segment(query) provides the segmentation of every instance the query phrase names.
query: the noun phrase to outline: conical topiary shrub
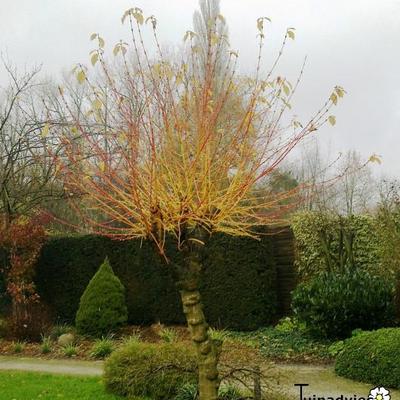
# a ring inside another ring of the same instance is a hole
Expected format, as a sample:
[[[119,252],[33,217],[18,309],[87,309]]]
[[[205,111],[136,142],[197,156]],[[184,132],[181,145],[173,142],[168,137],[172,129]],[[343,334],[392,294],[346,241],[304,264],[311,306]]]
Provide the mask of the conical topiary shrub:
[[[107,257],[89,283],[80,300],[80,304],[76,316],[76,327],[78,332],[85,335],[99,337],[107,334],[126,324],[127,320],[127,309],[125,301],[125,289],[118,277],[114,273]]]

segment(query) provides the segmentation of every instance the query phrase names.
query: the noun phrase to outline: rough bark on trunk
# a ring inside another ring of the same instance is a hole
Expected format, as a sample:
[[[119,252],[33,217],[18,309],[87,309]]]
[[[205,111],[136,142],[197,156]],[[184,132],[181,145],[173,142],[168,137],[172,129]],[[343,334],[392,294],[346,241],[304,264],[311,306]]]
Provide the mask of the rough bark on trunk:
[[[184,311],[191,336],[197,351],[199,374],[199,386],[200,400],[217,400],[219,383],[217,366],[220,349],[213,341],[208,334],[208,326],[205,320],[201,302],[200,292],[193,288],[189,289],[182,289],[180,292]]]
[[[209,334],[208,327],[205,317],[199,289],[200,277],[200,273],[202,269],[201,259],[198,246],[191,246],[184,252],[185,258],[185,263],[184,267],[181,271],[178,283],[178,288],[180,292],[184,312],[192,340],[196,348],[198,361],[199,377],[199,388],[200,400],[216,400],[218,396],[219,383],[218,368],[218,361],[221,350],[221,343],[212,339]]]

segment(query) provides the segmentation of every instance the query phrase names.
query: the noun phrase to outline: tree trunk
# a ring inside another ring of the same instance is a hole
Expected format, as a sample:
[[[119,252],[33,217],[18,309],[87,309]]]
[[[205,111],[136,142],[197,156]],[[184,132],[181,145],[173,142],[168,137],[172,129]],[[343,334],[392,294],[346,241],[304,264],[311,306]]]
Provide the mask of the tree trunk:
[[[208,327],[203,310],[199,288],[199,279],[202,266],[199,250],[197,246],[191,246],[185,253],[185,263],[184,267],[181,271],[178,287],[182,299],[183,309],[185,315],[192,340],[196,348],[197,354],[199,374],[199,388],[200,400],[216,400],[218,396],[219,383],[218,368],[217,368],[219,356],[221,351],[221,343],[212,339],[209,334]]]
[[[194,288],[189,289],[182,289],[180,292],[184,311],[191,336],[197,351],[199,374],[199,384],[200,400],[217,400],[218,392],[219,383],[217,366],[220,349],[213,341],[208,334],[208,326],[205,319],[202,307],[200,293]]]

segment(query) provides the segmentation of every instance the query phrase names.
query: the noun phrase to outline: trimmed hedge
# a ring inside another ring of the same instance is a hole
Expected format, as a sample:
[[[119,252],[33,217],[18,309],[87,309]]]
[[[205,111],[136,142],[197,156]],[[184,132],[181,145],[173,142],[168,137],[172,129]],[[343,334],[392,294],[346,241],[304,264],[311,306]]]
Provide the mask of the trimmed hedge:
[[[345,341],[343,349],[337,357],[335,367],[335,372],[340,376],[389,388],[400,388],[400,328],[388,328],[370,332],[364,332],[350,338]]]
[[[183,343],[168,343],[160,344],[132,341],[114,352],[105,362],[104,375],[104,381],[107,391],[117,395],[131,398],[135,396],[146,396],[156,400],[167,399],[172,399],[184,385],[197,383],[197,368],[196,355],[193,347]]]
[[[78,333],[95,337],[100,337],[111,333],[126,324],[127,320],[127,308],[125,302],[125,289],[118,278],[115,276],[107,257],[96,273],[90,281],[81,298],[75,321]]]
[[[164,323],[181,323],[185,321],[179,296],[167,268],[155,253],[153,246],[145,241],[113,241],[107,238],[92,235],[51,238],[44,246],[38,263],[36,281],[38,291],[44,301],[52,305],[57,316],[62,321],[69,322],[73,321],[79,304],[79,300],[88,283],[107,255],[115,273],[119,278],[126,289],[126,297],[128,312],[128,322],[134,324],[149,324],[159,320]],[[206,314],[210,324],[217,327],[241,330],[252,330],[269,324],[275,319],[277,299],[276,286],[276,270],[274,261],[271,237],[266,236],[260,241],[248,238],[236,238],[217,233],[212,238],[206,248],[204,278],[202,284],[203,300]],[[168,254],[175,259],[180,256],[172,243],[168,245]]]
[[[382,239],[379,235],[376,219],[370,215],[354,215],[347,217],[340,216],[336,214],[315,212],[302,212],[297,214],[293,217],[291,226],[294,231],[296,256],[295,265],[299,274],[302,279],[307,279],[321,272],[329,270],[327,263],[326,256],[320,234],[323,233],[330,241],[330,246],[329,250],[333,259],[339,259],[339,245],[341,232],[340,225],[345,232],[351,232],[354,236],[352,247],[352,255],[354,263],[358,268],[381,273],[388,273],[382,266],[382,259],[381,255]],[[336,267],[341,268],[337,264]]]

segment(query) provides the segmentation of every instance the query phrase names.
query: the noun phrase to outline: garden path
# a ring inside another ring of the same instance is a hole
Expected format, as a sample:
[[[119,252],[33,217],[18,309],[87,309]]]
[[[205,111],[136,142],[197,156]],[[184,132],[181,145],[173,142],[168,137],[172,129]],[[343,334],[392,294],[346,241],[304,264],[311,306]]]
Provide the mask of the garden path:
[[[335,374],[333,365],[325,365],[321,366],[298,364],[279,364],[275,367],[282,375],[279,386],[286,389],[286,394],[295,399],[299,399],[299,388],[294,386],[295,383],[308,383],[310,386],[303,388],[303,397],[312,398],[314,394],[318,397],[334,397],[335,399],[343,394],[343,399],[352,400],[356,400],[363,396],[367,400],[370,390],[374,387],[370,384],[361,383],[339,377]],[[391,390],[391,400],[400,400],[400,390]]]
[[[1,356],[0,359],[0,370],[18,370],[36,372],[41,372],[62,374],[83,375],[95,376],[102,375],[103,369],[103,362],[101,361],[62,360],[54,360],[33,358]]]
[[[367,398],[372,385],[356,382],[336,376],[333,370],[333,366],[320,366],[297,364],[277,364],[276,369],[280,377],[278,383],[276,383],[274,390],[279,391],[294,399],[299,399],[299,388],[292,386],[296,383],[308,383],[310,387],[304,388],[303,397],[311,397],[315,394],[316,398],[332,396],[335,399],[343,394],[343,400],[345,396],[349,400],[356,400],[354,394],[358,399],[361,397]],[[98,376],[102,374],[103,370],[103,361],[61,360],[53,360],[32,358],[18,357],[0,356],[0,370],[17,370],[63,374],[82,375]],[[400,390],[391,390],[392,400],[400,400]]]

